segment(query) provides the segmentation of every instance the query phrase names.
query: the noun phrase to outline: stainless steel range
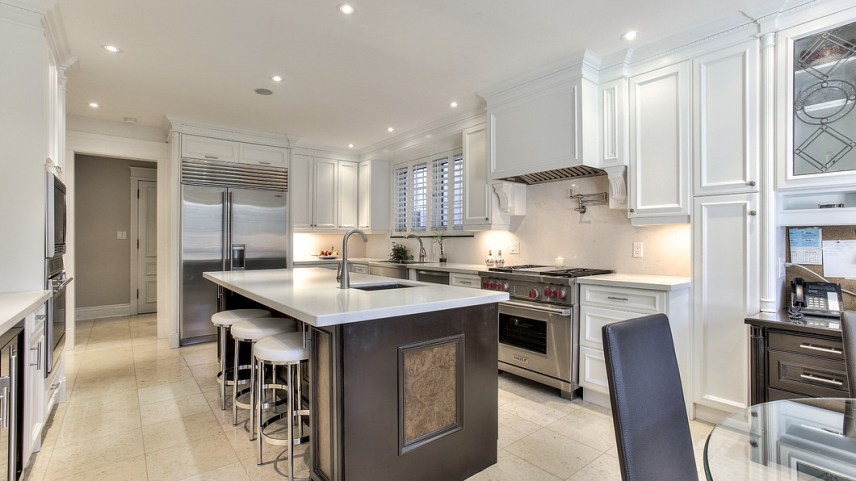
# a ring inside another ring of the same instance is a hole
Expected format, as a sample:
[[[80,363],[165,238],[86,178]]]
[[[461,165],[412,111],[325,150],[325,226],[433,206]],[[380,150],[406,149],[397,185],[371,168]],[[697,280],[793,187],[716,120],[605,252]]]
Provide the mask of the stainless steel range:
[[[611,273],[609,270],[572,268],[560,269],[552,267],[533,265],[490,268],[489,272],[481,272],[482,288],[508,292],[511,299],[499,304],[499,369],[558,388],[562,397],[573,399],[579,384],[578,362],[579,358],[579,288],[576,282],[577,277]]]

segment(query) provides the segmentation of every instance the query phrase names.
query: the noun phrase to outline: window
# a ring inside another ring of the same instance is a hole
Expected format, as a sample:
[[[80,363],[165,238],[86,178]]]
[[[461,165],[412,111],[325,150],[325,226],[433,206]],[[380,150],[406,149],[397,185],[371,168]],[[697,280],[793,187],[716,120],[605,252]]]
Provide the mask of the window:
[[[393,218],[394,231],[398,233],[411,232],[438,232],[463,230],[463,161],[461,152],[453,152],[441,154],[396,165],[393,170],[393,197],[394,201]]]

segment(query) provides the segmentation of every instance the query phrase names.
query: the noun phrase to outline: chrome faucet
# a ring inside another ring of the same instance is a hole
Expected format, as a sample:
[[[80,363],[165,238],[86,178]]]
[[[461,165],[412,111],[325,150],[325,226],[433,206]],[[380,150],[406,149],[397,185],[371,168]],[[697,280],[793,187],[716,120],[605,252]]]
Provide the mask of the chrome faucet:
[[[362,230],[356,229],[351,229],[344,234],[342,252],[342,259],[339,265],[337,276],[337,281],[339,281],[339,289],[349,289],[350,286],[348,259],[348,241],[350,236],[355,233],[360,234],[364,242],[368,242],[367,235]]]
[[[405,238],[412,238],[416,239],[419,243],[420,247],[419,260],[421,262],[425,262],[426,256],[426,251],[422,242],[421,238],[411,233],[410,233],[405,236]]]

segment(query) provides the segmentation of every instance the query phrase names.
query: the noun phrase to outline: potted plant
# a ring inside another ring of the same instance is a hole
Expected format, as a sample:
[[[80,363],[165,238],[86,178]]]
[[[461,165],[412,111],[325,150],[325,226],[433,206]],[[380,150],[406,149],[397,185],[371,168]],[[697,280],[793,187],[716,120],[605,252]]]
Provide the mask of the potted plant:
[[[409,254],[407,247],[405,245],[393,242],[391,251],[389,255],[389,260],[396,261],[401,261],[412,260],[413,256]]]
[[[440,232],[439,232],[434,235],[433,240],[434,243],[438,244],[439,248],[439,263],[446,263],[447,261],[444,245],[445,236]]]

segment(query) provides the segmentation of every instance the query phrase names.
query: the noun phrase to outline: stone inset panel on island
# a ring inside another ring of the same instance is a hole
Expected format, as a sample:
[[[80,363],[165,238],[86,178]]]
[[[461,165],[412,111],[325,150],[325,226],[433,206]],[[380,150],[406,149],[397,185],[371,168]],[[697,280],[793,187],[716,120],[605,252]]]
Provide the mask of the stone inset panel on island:
[[[462,429],[462,392],[464,335],[455,336],[399,347],[399,375],[400,451],[404,453],[444,436]]]

